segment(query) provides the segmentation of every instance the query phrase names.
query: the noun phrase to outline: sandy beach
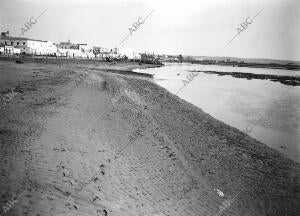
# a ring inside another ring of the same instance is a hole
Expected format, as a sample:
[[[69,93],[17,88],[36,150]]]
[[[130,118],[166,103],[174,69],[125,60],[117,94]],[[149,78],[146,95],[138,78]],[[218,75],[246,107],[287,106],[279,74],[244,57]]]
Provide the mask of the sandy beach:
[[[181,99],[155,84],[150,76],[132,73],[131,69],[152,67],[152,65],[139,65],[135,63],[119,63],[115,64],[102,62],[68,63],[33,63],[17,64],[12,61],[0,60],[0,95],[1,99],[0,114],[0,138],[1,142],[0,161],[0,202],[2,215],[17,215],[40,216],[46,215],[137,216],[185,216],[189,215],[228,216],[295,216],[300,213],[299,200],[299,164],[286,158],[282,154],[236,129],[210,116],[199,108]],[[3,208],[13,196],[17,201],[8,208]]]

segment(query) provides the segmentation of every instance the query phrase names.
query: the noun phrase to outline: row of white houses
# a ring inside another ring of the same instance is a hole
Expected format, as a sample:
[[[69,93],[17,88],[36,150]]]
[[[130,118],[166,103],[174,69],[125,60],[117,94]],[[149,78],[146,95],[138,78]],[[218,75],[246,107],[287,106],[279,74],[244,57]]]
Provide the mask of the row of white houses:
[[[40,55],[45,55],[62,56],[72,58],[90,58],[110,56],[116,57],[117,56],[126,56],[130,59],[136,58],[140,58],[139,54],[133,52],[132,49],[126,48],[116,48],[109,50],[105,48],[99,47],[94,47],[90,45],[86,44],[75,44],[70,42],[70,40],[67,42],[62,42],[58,44],[53,43],[49,41],[38,40],[20,37],[13,37],[9,36],[9,31],[5,32],[1,32],[0,43],[0,54],[17,54]]]
[[[9,32],[2,32],[1,34],[0,41],[1,47],[7,52],[13,52],[13,54],[17,53],[28,54],[45,55],[49,55],[55,53],[57,50],[57,48],[52,42],[39,40],[25,38],[19,37],[11,37],[9,36]],[[19,51],[15,51],[18,50],[19,48]]]

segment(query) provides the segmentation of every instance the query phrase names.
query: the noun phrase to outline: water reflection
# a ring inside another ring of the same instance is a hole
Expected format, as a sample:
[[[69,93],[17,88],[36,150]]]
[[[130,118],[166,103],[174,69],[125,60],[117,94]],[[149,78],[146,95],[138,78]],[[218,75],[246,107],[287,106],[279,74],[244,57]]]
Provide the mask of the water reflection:
[[[184,88],[180,92],[178,96],[188,101],[201,108],[214,117],[238,129],[243,130],[250,124],[255,125],[249,134],[254,138],[282,152],[290,158],[299,161],[300,129],[299,125],[300,121],[300,86],[289,86],[279,83],[266,80],[254,80],[240,79],[227,76],[221,76],[210,74],[199,73],[199,75]],[[204,70],[229,71],[253,73],[298,76],[300,75],[300,71],[294,71],[275,69],[246,68],[225,66],[207,65],[183,64],[169,64],[165,67],[140,70],[138,71],[147,73],[154,74],[154,78],[157,83],[175,94],[183,85],[183,81],[189,73],[187,70]]]

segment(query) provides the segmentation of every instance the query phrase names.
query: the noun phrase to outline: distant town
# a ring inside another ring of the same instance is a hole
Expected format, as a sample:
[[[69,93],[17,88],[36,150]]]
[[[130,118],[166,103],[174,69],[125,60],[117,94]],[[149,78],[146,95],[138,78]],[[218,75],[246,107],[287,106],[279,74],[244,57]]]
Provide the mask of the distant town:
[[[50,41],[20,37],[16,37],[10,36],[10,31],[1,32],[0,43],[0,57],[18,57],[46,58],[80,59],[103,60],[110,62],[123,61],[132,61],[151,64],[162,64],[162,62],[168,62],[187,63],[209,65],[224,65],[240,67],[258,67],[273,68],[293,70],[300,70],[300,65],[294,62],[286,62],[268,61],[260,62],[256,60],[252,60],[230,57],[210,57],[204,56],[200,57],[194,56],[173,55],[159,54],[154,54],[154,52],[146,52],[142,53],[134,52],[133,49],[125,47],[115,47],[111,49],[99,46],[95,46],[85,43],[74,43],[69,40],[66,42],[55,43]]]
[[[161,63],[158,61],[168,57],[165,55],[156,55],[150,52],[140,53],[134,52],[133,49],[124,47],[116,47],[111,49],[103,47],[98,46],[94,46],[86,43],[74,43],[69,40],[66,42],[62,42],[56,43],[49,41],[34,39],[27,38],[23,37],[15,37],[11,36],[9,31],[5,32],[1,32],[0,43],[0,55],[8,57],[16,57],[20,56],[27,57],[48,57],[61,58],[72,59],[70,58],[79,59],[98,59],[110,61],[126,60],[145,61],[149,61],[146,63]]]

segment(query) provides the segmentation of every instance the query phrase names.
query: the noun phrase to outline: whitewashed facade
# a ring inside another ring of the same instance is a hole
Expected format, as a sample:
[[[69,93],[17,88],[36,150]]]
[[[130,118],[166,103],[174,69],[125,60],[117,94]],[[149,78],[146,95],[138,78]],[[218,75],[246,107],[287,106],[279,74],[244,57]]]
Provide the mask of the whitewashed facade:
[[[94,58],[95,56],[95,54],[93,52],[93,47],[89,45],[85,44],[74,44],[70,42],[70,40],[67,41],[69,42],[62,42],[58,44],[57,45],[58,49],[57,54],[57,56],[61,56],[69,58]]]
[[[74,58],[93,58],[96,56],[92,53],[87,53],[83,52],[80,50],[76,49],[72,49],[58,48],[57,52],[57,56],[61,57]]]
[[[9,46],[4,45],[0,46],[0,54],[11,55],[20,54],[21,50],[12,46]]]
[[[140,59],[141,57],[139,53],[134,52],[132,48],[122,47],[118,47],[113,49],[112,48],[112,53],[115,54],[120,57],[127,56],[128,59]]]
[[[54,54],[57,52],[57,48],[52,42],[25,38],[15,37],[1,37],[0,39],[0,43],[6,46],[11,46],[20,49],[20,53],[25,54],[44,55],[49,55]]]

